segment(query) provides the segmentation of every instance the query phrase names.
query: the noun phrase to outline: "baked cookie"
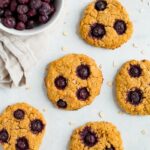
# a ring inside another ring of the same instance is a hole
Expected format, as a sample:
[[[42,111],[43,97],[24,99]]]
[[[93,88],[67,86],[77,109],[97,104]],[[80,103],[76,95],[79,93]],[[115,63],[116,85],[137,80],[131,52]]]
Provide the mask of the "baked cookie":
[[[0,119],[0,143],[2,146],[4,150],[38,150],[43,138],[45,130],[46,123],[41,113],[36,109],[29,105],[25,103],[18,103],[14,105],[12,105],[7,107],[5,111],[1,114]]]
[[[106,122],[89,122],[91,123],[87,123],[87,124],[76,129],[74,131],[71,137],[69,148],[69,150],[123,150],[123,146],[121,137],[119,132],[115,126],[110,123]]]
[[[130,60],[132,61],[129,61],[122,66],[116,77],[116,94],[119,105],[128,113],[135,115],[149,115],[150,113],[150,61],[146,60],[139,61],[135,60]]]
[[[81,54],[69,54],[49,64],[46,79],[45,77],[45,82],[49,99],[51,100],[53,104],[59,108],[70,110],[75,110],[90,104],[98,94],[99,94],[102,82],[103,81],[102,74],[98,67],[93,59],[85,55]]]
[[[130,37],[131,37],[133,30],[133,26],[125,9],[118,0],[95,0],[95,1],[88,5],[86,9],[85,10],[83,19],[81,20],[80,27],[80,33],[83,39],[88,43],[92,45],[97,47],[101,47],[110,49],[114,49],[120,47],[123,43],[127,42]]]

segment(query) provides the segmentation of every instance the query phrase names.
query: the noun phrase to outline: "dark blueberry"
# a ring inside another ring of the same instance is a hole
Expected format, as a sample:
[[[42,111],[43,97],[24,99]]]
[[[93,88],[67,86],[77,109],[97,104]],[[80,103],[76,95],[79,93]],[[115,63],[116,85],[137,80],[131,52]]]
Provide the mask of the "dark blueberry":
[[[52,1],[50,0],[43,0],[43,2],[51,3],[50,2]]]
[[[95,23],[92,27],[91,25],[91,35],[93,38],[102,39],[103,37],[106,33],[106,31],[104,25],[96,23],[96,25]]]
[[[63,109],[67,108],[67,103],[61,99],[57,101],[57,105],[58,107]]]
[[[22,109],[16,109],[18,110],[14,111],[14,114],[13,114],[16,119],[20,120],[24,119],[25,113]]]
[[[26,5],[18,5],[17,10],[18,13],[20,14],[24,14],[28,12],[28,6]]]
[[[8,18],[3,18],[2,21],[3,25],[9,28],[14,28],[16,24],[15,18],[11,17],[6,17]]]
[[[77,90],[77,94],[76,94],[78,99],[81,100],[87,100],[90,95],[90,94],[86,87],[82,87],[84,88],[81,88]]]
[[[90,75],[90,69],[88,65],[83,65],[83,64],[79,66],[78,65],[76,72],[78,77],[79,77],[84,80],[85,79],[87,79]]]
[[[136,105],[140,104],[142,102],[143,98],[143,93],[140,89],[136,88],[136,89],[129,91],[127,95],[127,102],[128,100],[131,104]]]
[[[12,16],[12,12],[9,10],[5,10],[4,15],[6,17]]]
[[[0,8],[4,8],[8,7],[8,6],[10,2],[10,0],[0,0]]]
[[[47,16],[41,15],[43,16],[39,16],[39,21],[40,23],[45,24],[49,19],[49,17]]]
[[[115,149],[111,144],[111,147],[106,147],[105,150],[115,150]]]
[[[17,1],[16,0],[12,0],[10,4],[10,9],[13,13],[16,9],[17,7]]]
[[[9,137],[8,133],[6,129],[2,129],[1,131],[0,129],[0,143],[6,143],[7,142]]]
[[[114,28],[119,35],[121,35],[125,33],[127,29],[126,23],[122,20],[116,20],[115,25],[114,23]]]
[[[35,21],[31,20],[30,19],[27,23],[27,29],[31,29],[35,27],[36,25]]]
[[[26,4],[31,0],[19,0],[17,1],[21,4]]]
[[[105,10],[107,6],[107,2],[104,0],[98,0],[95,4],[95,8],[96,10],[101,11]]]
[[[15,28],[18,30],[24,30],[26,27],[24,23],[23,22],[19,22],[17,23]]]
[[[42,3],[42,1],[40,0],[30,0],[30,7],[33,9],[39,9],[41,7]]]
[[[29,18],[30,17],[34,17],[37,13],[36,9],[30,9],[27,14]]]
[[[51,5],[45,2],[43,2],[41,8],[40,7],[39,12],[40,14],[45,16],[48,15],[52,14],[54,12],[54,8],[53,5]]]
[[[41,120],[37,119],[36,119],[32,121],[31,122],[30,127],[32,132],[35,134],[37,134],[41,132],[42,132],[43,128],[44,130],[44,125]]]
[[[92,130],[88,127],[84,128],[84,129],[80,134],[82,140],[85,145],[89,147],[93,147],[98,141],[98,139],[95,133],[91,131]]]
[[[27,22],[28,18],[26,14],[19,14],[18,16],[18,20],[25,23]]]
[[[16,145],[16,150],[29,150],[29,144],[27,139],[25,138],[27,137],[21,137],[17,139],[16,143],[15,147]]]
[[[0,17],[3,17],[4,13],[4,9],[0,8]]]
[[[62,76],[58,76],[55,80],[54,82],[56,87],[61,90],[65,89],[65,88],[67,85],[67,79]]]
[[[136,77],[140,77],[142,73],[142,69],[141,69],[140,65],[130,65],[129,74],[130,76],[136,78]]]

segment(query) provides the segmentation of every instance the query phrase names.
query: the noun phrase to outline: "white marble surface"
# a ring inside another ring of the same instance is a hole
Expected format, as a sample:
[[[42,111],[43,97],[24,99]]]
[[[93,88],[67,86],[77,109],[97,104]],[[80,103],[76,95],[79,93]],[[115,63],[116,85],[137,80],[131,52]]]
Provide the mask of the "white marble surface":
[[[80,17],[83,10],[90,0],[66,0],[64,14],[57,26],[53,32],[47,31],[46,35],[45,40],[46,45],[44,46],[39,42],[35,41],[34,45],[35,45],[43,49],[43,59],[39,60],[39,64],[33,68],[30,78],[29,82],[28,89],[23,88],[19,89],[9,90],[0,89],[0,112],[8,105],[16,102],[20,102],[24,101],[29,103],[43,111],[43,109],[47,110],[43,113],[47,121],[47,129],[46,134],[40,149],[43,150],[67,150],[69,139],[73,129],[89,121],[97,121],[104,120],[112,122],[116,125],[122,134],[125,150],[150,150],[150,120],[149,116],[145,117],[140,117],[132,116],[125,114],[120,114],[118,113],[120,110],[115,101],[114,93],[113,88],[108,86],[107,82],[111,81],[112,82],[117,71],[122,64],[126,61],[130,59],[150,59],[150,6],[148,6],[148,1],[150,2],[150,0],[132,0],[120,0],[124,5],[128,11],[134,24],[135,31],[131,40],[120,48],[113,51],[108,51],[104,49],[96,48],[89,46],[85,42],[81,40],[77,33],[77,29]],[[104,82],[102,88],[101,93],[90,106],[84,108],[77,111],[62,111],[54,108],[47,98],[46,94],[44,90],[44,84],[43,80],[46,66],[49,62],[64,55],[72,52],[77,53],[83,53],[88,55],[92,57],[96,60],[97,64],[101,64],[104,77]],[[98,115],[99,111],[103,113],[103,118],[100,118]],[[67,36],[63,36],[63,32],[67,32],[69,34]],[[62,47],[66,49],[65,52],[61,50]],[[137,45],[137,48],[133,47],[133,44]],[[69,125],[69,122],[73,123],[73,125]],[[115,63],[115,67],[113,67],[113,62]],[[140,131],[145,131],[145,135],[144,133]]]

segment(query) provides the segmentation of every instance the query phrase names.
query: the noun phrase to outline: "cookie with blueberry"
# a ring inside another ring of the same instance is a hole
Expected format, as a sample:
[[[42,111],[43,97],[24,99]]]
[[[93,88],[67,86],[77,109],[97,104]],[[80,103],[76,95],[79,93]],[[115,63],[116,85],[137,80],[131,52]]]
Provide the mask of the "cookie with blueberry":
[[[150,61],[146,60],[139,61],[135,60],[131,60],[131,61],[126,62],[121,68],[116,77],[116,92],[117,100],[122,109],[126,112],[130,114],[137,115],[149,115],[150,113]]]
[[[110,123],[106,122],[90,122],[86,124],[74,130],[74,131],[72,134],[69,146],[69,150],[83,150],[87,149],[94,150],[123,150],[123,145],[120,133],[114,125]]]
[[[49,98],[54,105],[59,108],[69,110],[75,110],[83,107],[87,105],[91,104],[94,99],[100,92],[101,87],[103,79],[102,74],[100,70],[93,59],[85,55],[81,54],[69,54],[59,59],[54,61],[48,65],[47,76],[46,74],[45,82],[47,90],[47,93]]]
[[[1,114],[0,119],[0,143],[2,146],[4,150],[38,150],[42,141],[45,131],[46,123],[44,118],[42,114],[36,109],[29,105],[25,103],[18,103],[7,107],[5,111]]]
[[[81,21],[80,26],[80,33],[82,38],[88,43],[96,47],[100,47],[104,48],[113,49],[120,47],[123,44],[128,41],[131,36],[133,31],[133,27],[132,22],[131,22],[127,12],[125,9],[118,0],[95,0],[95,1],[89,4],[85,10],[84,15]]]

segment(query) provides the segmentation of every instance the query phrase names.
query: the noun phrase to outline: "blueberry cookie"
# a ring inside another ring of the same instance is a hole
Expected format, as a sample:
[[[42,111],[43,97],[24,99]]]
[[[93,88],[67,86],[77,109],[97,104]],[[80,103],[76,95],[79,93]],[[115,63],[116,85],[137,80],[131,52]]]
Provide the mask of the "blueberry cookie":
[[[25,103],[18,103],[14,105],[12,105],[7,107],[5,111],[1,114],[0,119],[0,143],[2,146],[4,150],[38,150],[43,138],[45,130],[46,123],[41,113],[36,109],[29,105]]]
[[[114,49],[120,47],[123,43],[127,42],[130,37],[131,37],[133,30],[133,26],[125,9],[118,0],[97,0],[89,4],[85,10],[83,19],[81,20],[80,27],[80,33],[83,39],[88,43],[92,45],[97,47],[101,47],[110,49]]]
[[[89,122],[91,123],[87,123],[87,124],[76,129],[74,131],[71,137],[69,148],[69,150],[123,150],[123,146],[121,137],[119,132],[115,126],[110,123],[106,122]]]
[[[146,60],[139,61],[135,60],[131,60],[131,61],[126,62],[121,68],[116,77],[116,94],[118,102],[122,109],[126,111],[128,113],[135,115],[149,115],[150,113],[150,61]]]
[[[82,54],[69,54],[49,64],[46,79],[45,77],[45,82],[49,99],[51,100],[53,104],[59,108],[69,110],[75,110],[87,105],[89,105],[100,92],[101,85],[103,80],[101,71],[99,69],[94,60],[87,56]]]

